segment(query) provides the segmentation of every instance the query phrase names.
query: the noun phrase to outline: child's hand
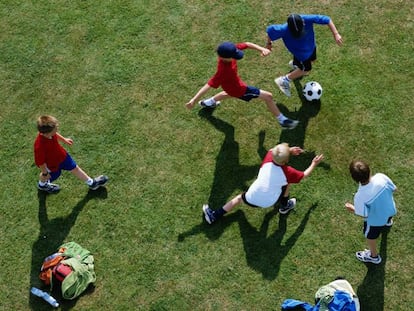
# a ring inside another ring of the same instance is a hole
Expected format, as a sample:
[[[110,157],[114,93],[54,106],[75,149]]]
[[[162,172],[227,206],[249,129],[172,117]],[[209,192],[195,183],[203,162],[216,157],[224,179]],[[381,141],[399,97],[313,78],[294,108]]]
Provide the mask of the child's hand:
[[[299,147],[295,146],[296,147],[290,147],[289,149],[291,154],[294,155],[298,155],[302,153],[303,153],[303,149]]]
[[[313,164],[314,162],[317,166],[324,158],[324,155],[322,154],[315,156],[313,160]]]
[[[354,207],[351,203],[347,202],[345,203],[345,207],[348,211],[353,212],[355,211],[355,208]]]
[[[334,37],[337,44],[340,46],[343,44],[343,41],[342,37],[339,33],[335,33]]]
[[[66,144],[71,145],[73,144],[73,140],[70,138],[65,138],[64,141]]]
[[[261,51],[261,56],[265,57],[266,56],[270,54],[271,54],[271,50],[270,50],[267,48],[263,48]]]
[[[189,101],[186,105],[185,104],[186,108],[190,110],[194,107],[195,103],[194,101]]]

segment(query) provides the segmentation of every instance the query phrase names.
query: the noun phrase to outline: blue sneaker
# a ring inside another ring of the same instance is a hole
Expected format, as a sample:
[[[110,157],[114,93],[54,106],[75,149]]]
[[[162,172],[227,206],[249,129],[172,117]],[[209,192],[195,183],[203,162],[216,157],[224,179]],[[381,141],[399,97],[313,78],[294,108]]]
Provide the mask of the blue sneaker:
[[[60,187],[56,184],[54,184],[49,182],[42,186],[38,183],[37,188],[42,191],[46,192],[50,194],[55,194],[59,192],[60,191]]]
[[[289,198],[287,205],[284,207],[279,208],[279,213],[282,214],[286,214],[295,207],[296,203],[296,198],[291,198],[290,200]]]
[[[280,126],[281,124],[282,129],[290,129],[288,130],[292,129],[296,128],[296,127],[299,123],[299,121],[295,120],[287,119],[282,122],[279,122]]]
[[[104,175],[101,175],[93,179],[93,184],[89,186],[89,189],[92,190],[96,190],[100,187],[104,186],[108,181],[109,179],[108,177]]]
[[[208,204],[204,204],[202,208],[203,209],[204,217],[207,222],[207,223],[211,224],[216,221],[213,210],[211,208],[210,209]]]

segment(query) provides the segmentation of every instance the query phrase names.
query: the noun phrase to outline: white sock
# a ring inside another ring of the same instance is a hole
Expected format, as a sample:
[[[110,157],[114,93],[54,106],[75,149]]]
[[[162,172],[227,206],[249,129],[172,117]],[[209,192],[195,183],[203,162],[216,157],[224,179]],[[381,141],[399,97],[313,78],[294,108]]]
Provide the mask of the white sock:
[[[284,80],[289,83],[290,83],[291,80],[289,79],[287,75],[285,77],[284,75]]]
[[[93,184],[94,180],[93,179],[89,177],[87,181],[86,182],[87,185],[90,186]]]
[[[280,123],[281,122],[282,122],[286,120],[288,118],[286,117],[281,113],[276,117]]]
[[[39,180],[38,184],[43,187],[44,186],[50,182],[48,181],[44,182]]]
[[[209,98],[205,100],[204,101],[205,105],[207,106],[211,106],[215,104],[216,102],[212,96],[211,98]]]

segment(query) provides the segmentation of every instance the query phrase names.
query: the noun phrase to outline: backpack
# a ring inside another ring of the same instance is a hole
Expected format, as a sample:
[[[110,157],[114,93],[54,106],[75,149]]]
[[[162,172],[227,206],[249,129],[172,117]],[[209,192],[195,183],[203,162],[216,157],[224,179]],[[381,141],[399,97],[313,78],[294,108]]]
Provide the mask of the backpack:
[[[44,283],[46,285],[52,285],[53,269],[65,258],[61,255],[63,254],[63,250],[59,248],[59,251],[45,258],[41,267],[39,277]]]
[[[53,284],[52,280],[56,280],[61,288],[63,299],[73,299],[79,296],[82,292],[86,290],[88,286],[96,281],[96,276],[94,270],[94,259],[90,252],[75,242],[69,242],[61,245],[59,248],[58,252],[46,257],[43,263],[39,277],[44,283],[52,288]]]
[[[359,300],[349,282],[344,279],[338,279],[330,283],[319,288],[315,295],[316,306],[309,303],[294,299],[286,299],[282,304],[282,311],[289,310],[318,311],[359,311],[360,309]]]

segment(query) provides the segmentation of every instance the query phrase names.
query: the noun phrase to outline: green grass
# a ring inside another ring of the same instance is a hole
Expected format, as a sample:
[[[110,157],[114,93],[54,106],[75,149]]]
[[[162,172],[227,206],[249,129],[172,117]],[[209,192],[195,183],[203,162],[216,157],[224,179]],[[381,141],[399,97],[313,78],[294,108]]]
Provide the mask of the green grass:
[[[219,3],[200,1],[41,1],[3,1],[0,5],[0,89],[2,96],[0,111],[1,147],[0,247],[1,255],[0,310],[49,310],[44,302],[28,294],[30,286],[40,286],[38,275],[42,260],[64,242],[73,240],[88,248],[95,256],[97,279],[95,288],[76,300],[62,303],[62,310],[278,310],[283,299],[294,298],[311,302],[317,289],[339,275],[346,276],[360,296],[364,310],[411,310],[414,303],[412,277],[414,272],[412,188],[414,129],[412,54],[413,14],[409,1],[303,1],[223,1]],[[239,65],[240,76],[248,83],[273,92],[283,112],[302,121],[297,129],[284,133],[260,102],[244,103],[230,99],[212,114],[185,110],[184,105],[214,72],[216,65],[215,47],[221,40],[249,41],[264,45],[266,25],[283,21],[290,12],[323,13],[331,16],[344,39],[344,47],[337,47],[328,28],[317,25],[318,60],[311,75],[298,83],[298,88],[311,79],[321,83],[325,90],[320,107],[302,103],[296,92],[288,100],[274,87],[273,78],[286,71],[290,56],[279,41],[270,57],[262,58],[254,51],[248,51]],[[209,201],[216,208],[247,188],[256,177],[263,152],[280,141],[303,146],[309,152],[292,160],[292,166],[305,169],[315,153],[324,153],[326,158],[309,179],[293,188],[292,193],[298,200],[298,208],[286,218],[271,210],[254,210],[243,206],[212,227],[202,222],[201,205]],[[384,264],[373,266],[358,263],[353,253],[365,246],[359,220],[344,209],[344,201],[351,200],[356,188],[347,171],[348,164],[355,156],[368,160],[374,171],[388,174],[399,188],[396,198],[399,211],[393,229],[379,241]],[[60,132],[74,139],[74,145],[68,149],[81,167],[91,175],[106,174],[111,178],[106,190],[89,195],[86,186],[67,173],[58,181],[63,190],[56,196],[39,196],[35,187],[38,171],[33,162],[32,147],[37,116],[45,113],[55,115],[61,121]]]

